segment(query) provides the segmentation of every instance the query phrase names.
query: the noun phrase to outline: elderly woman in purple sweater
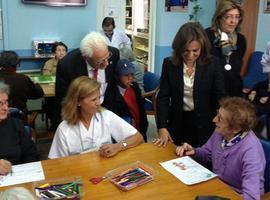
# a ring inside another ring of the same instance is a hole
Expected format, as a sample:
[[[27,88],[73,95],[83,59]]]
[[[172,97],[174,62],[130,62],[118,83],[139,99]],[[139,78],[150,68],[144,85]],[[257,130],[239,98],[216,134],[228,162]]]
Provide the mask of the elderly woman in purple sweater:
[[[232,187],[236,192],[240,193],[245,200],[256,199],[260,199],[260,195],[264,193],[264,177],[265,163],[266,163],[262,146],[260,142],[251,129],[253,128],[256,118],[255,110],[252,104],[246,100],[239,97],[230,97],[223,99],[220,103],[220,107],[217,114],[213,120],[216,126],[215,131],[206,143],[201,147],[195,149],[190,145],[186,143],[176,148],[176,154],[179,156],[186,156],[184,155],[192,156],[197,161],[203,164],[207,164],[211,163],[213,171],[219,176],[219,178]]]

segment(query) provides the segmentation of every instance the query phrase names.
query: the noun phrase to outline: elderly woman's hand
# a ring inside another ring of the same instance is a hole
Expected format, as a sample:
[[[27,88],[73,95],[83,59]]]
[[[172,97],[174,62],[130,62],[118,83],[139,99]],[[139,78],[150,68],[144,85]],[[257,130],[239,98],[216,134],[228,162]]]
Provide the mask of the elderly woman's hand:
[[[12,168],[12,165],[9,161],[2,159],[0,161],[0,175],[6,175],[10,172]]]
[[[101,156],[106,157],[111,157],[115,155],[120,151],[121,151],[121,144],[117,143],[115,144],[105,144],[100,147],[99,152]]]
[[[165,147],[169,141],[172,142],[173,142],[173,141],[167,129],[166,128],[162,128],[158,130],[158,132],[159,138],[154,139],[153,141],[154,145],[156,145],[160,146]]]
[[[185,143],[181,146],[179,146],[176,148],[176,152],[177,156],[181,157],[184,156],[190,156],[195,155],[195,151],[193,147],[187,143]]]

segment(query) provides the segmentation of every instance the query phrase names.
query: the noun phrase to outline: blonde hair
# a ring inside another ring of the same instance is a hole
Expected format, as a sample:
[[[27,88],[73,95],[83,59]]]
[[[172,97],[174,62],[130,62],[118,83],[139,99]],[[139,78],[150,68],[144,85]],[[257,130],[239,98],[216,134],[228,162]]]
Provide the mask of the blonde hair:
[[[229,113],[230,117],[225,119],[231,129],[236,128],[241,128],[242,131],[248,131],[252,129],[255,126],[256,122],[256,113],[254,105],[247,100],[240,97],[229,97],[222,99],[220,102],[220,107],[227,111]]]
[[[80,50],[83,57],[91,58],[92,57],[95,50],[101,50],[108,49],[108,46],[104,37],[104,36],[97,32],[92,32],[88,34],[82,39],[82,40],[80,44]]]
[[[37,200],[37,198],[33,198],[35,197],[31,194],[31,192],[25,188],[21,187],[16,187],[8,189],[1,193],[0,194],[0,199],[3,200]]]
[[[240,13],[240,17],[241,17],[238,24],[236,28],[236,31],[239,32],[240,30],[241,25],[243,20],[244,12],[241,6],[237,1],[233,0],[219,0],[218,3],[217,7],[212,19],[212,23],[211,27],[216,33],[217,31],[217,30],[221,28],[221,21],[223,16],[229,11],[233,9],[238,9],[239,13]]]
[[[79,121],[80,111],[78,104],[79,106],[79,101],[84,98],[88,96],[90,96],[95,92],[100,89],[100,85],[97,81],[92,79],[87,76],[81,76],[73,80],[68,89],[68,90],[67,94],[62,103],[62,116],[63,120],[66,120],[68,124],[76,125],[75,124]]]

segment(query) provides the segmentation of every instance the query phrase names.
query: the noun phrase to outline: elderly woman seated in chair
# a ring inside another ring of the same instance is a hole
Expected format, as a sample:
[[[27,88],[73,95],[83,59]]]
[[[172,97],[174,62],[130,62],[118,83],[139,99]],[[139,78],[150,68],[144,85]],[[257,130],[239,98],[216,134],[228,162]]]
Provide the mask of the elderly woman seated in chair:
[[[82,76],[74,79],[69,88],[66,96],[63,102],[62,113],[63,120],[57,128],[49,154],[49,158],[57,158],[85,152],[99,150],[101,156],[108,157],[114,156],[119,152],[138,145],[143,142],[143,137],[136,129],[114,113],[110,111],[100,107],[100,84],[96,81],[86,76]],[[117,143],[112,144],[113,138]]]
[[[193,156],[195,160],[203,164],[212,164],[212,169],[219,177],[222,180],[238,193],[240,193],[245,200],[250,199],[260,199],[260,195],[264,193],[264,172],[266,163],[262,146],[260,142],[251,129],[255,123],[256,117],[254,106],[248,101],[239,97],[231,97],[222,100],[217,114],[213,120],[216,126],[214,133],[206,143],[201,147],[195,149],[190,145],[186,143],[176,148],[176,154],[179,156]]]
[[[18,164],[30,162],[39,160],[39,156],[36,147],[34,143],[28,135],[24,127],[23,122],[18,119],[14,118],[8,116],[8,102],[9,86],[3,82],[0,81],[0,134],[1,138],[0,143],[0,175],[4,175],[8,174],[11,170],[12,164]]]

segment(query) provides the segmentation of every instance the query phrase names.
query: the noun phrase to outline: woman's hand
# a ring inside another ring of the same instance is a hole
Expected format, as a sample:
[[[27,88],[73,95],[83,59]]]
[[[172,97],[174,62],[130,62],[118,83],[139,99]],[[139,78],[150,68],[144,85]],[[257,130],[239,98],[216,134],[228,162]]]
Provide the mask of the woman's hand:
[[[187,143],[185,143],[181,146],[179,146],[176,148],[176,152],[177,156],[181,157],[184,156],[190,156],[195,155],[195,151],[193,147]]]
[[[153,141],[154,145],[157,145],[161,147],[161,146],[164,147],[167,145],[168,141],[173,142],[173,141],[167,129],[168,128],[162,128],[158,130],[158,132],[159,138],[154,139]]]
[[[111,157],[117,154],[121,149],[121,144],[117,143],[115,144],[106,144],[100,147],[99,152],[101,156],[106,157]]]
[[[9,161],[2,159],[0,161],[0,175],[6,175],[10,172],[12,168],[12,165]]]

